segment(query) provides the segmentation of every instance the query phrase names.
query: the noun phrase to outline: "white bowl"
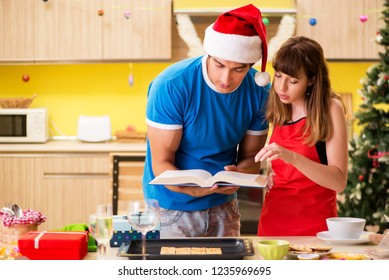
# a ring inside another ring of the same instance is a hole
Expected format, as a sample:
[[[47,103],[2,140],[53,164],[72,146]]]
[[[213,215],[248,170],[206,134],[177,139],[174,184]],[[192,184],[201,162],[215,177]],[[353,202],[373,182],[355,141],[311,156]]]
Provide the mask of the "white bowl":
[[[330,218],[327,218],[326,221],[329,232],[332,238],[339,239],[358,239],[363,231],[365,226],[366,220],[361,218],[345,217],[334,217]]]
[[[313,253],[301,253],[303,254],[298,254],[297,256],[298,260],[319,260],[320,258],[319,254]]]

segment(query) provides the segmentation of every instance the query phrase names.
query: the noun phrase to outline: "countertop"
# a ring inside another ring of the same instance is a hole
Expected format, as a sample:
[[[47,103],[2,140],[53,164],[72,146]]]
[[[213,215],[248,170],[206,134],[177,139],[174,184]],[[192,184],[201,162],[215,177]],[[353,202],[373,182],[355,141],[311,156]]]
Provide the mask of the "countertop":
[[[263,258],[260,254],[257,247],[257,242],[261,240],[274,239],[279,239],[286,240],[292,243],[297,244],[307,244],[320,245],[331,246],[332,248],[331,252],[361,253],[366,253],[366,250],[372,249],[376,248],[377,245],[370,242],[361,244],[329,244],[315,236],[294,236],[270,237],[248,236],[243,236],[239,238],[247,238],[251,239],[254,247],[255,255],[246,257],[245,256],[244,260],[263,260]],[[109,248],[108,253],[107,259],[125,260],[128,258],[118,257],[116,255],[119,248]],[[84,259],[87,260],[92,260],[96,259],[97,253],[89,252]],[[283,260],[296,259],[296,257],[288,255]],[[147,241],[146,244],[147,247]]]
[[[86,153],[91,152],[118,152],[145,153],[146,149],[146,143],[143,142],[139,143],[122,143],[114,141],[103,142],[95,143],[83,142],[79,140],[50,140],[45,143],[4,143],[0,144],[0,153],[44,153],[67,152],[82,152]]]

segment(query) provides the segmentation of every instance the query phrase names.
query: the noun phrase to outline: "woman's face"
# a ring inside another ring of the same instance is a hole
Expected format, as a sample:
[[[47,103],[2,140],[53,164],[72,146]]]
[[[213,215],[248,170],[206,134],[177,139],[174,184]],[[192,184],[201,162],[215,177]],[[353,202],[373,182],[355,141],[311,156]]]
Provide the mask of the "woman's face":
[[[280,99],[281,103],[288,104],[299,102],[304,102],[306,93],[307,91],[307,87],[312,84],[308,79],[304,72],[300,70],[300,73],[295,77],[293,77],[281,72],[274,72],[274,78],[273,82],[275,91]]]
[[[236,89],[241,83],[247,73],[251,67],[250,64],[246,64],[229,61],[216,58],[210,56],[207,61],[207,67],[208,75],[210,80],[215,86],[218,92],[223,93],[229,93]]]

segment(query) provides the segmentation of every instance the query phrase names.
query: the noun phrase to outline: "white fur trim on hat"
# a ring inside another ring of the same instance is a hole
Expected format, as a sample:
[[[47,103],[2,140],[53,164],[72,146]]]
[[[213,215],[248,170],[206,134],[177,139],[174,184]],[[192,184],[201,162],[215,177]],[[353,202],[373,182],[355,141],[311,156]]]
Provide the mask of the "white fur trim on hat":
[[[226,34],[214,31],[213,24],[206,28],[205,35],[203,45],[204,50],[208,55],[216,57],[221,59],[235,62],[246,63],[255,63],[261,59],[262,55],[262,42],[259,36],[246,36],[234,34]]]
[[[260,86],[264,86],[270,83],[271,77],[270,79],[270,74],[267,72],[257,72],[255,75],[254,79],[256,84]]]

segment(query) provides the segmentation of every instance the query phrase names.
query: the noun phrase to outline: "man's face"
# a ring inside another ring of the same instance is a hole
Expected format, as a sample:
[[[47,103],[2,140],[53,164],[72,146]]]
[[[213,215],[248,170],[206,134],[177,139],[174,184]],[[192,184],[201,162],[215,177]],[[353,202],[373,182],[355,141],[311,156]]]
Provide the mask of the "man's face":
[[[251,65],[224,60],[209,56],[207,60],[207,70],[210,81],[214,84],[218,92],[223,93],[229,93],[236,89],[240,84],[251,67]]]

